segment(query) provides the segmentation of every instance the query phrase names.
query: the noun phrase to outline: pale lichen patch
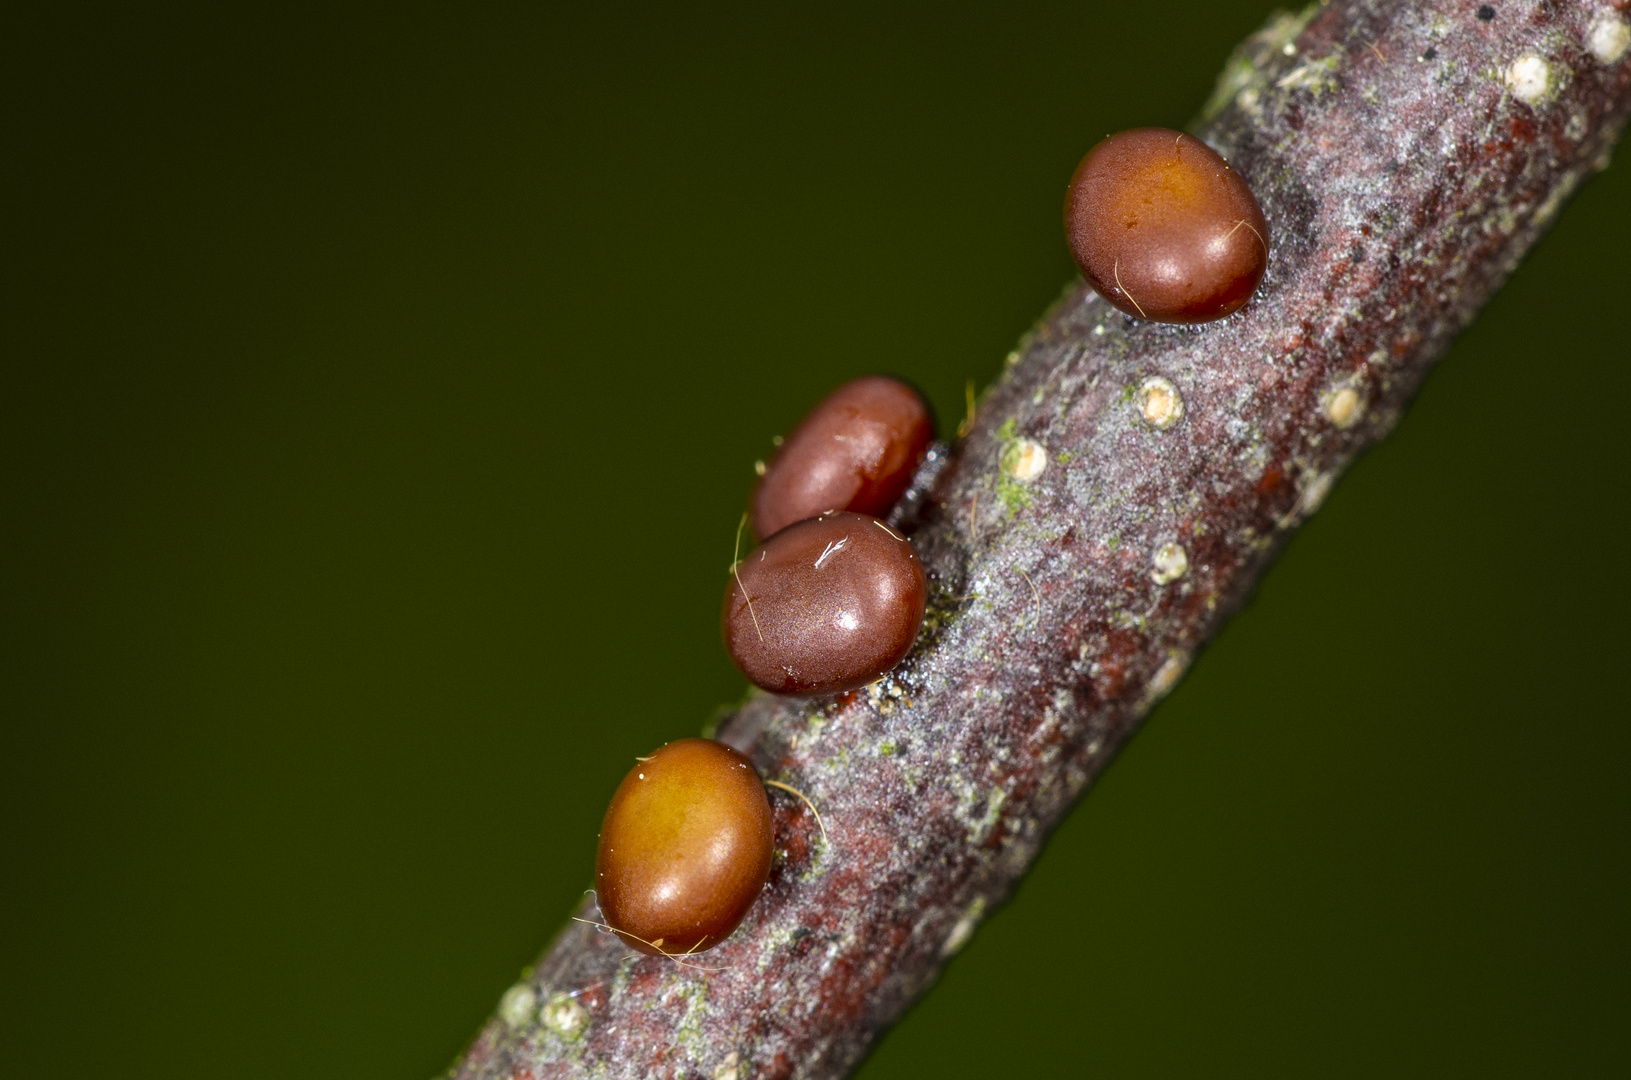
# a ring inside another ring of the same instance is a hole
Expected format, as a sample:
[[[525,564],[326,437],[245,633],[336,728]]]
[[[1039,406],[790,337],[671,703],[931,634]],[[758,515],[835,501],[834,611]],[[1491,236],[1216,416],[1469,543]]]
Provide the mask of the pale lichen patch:
[[[1157,547],[1153,553],[1151,577],[1157,584],[1165,584],[1183,577],[1189,568],[1188,553],[1180,543],[1168,542]]]
[[[1255,110],[1259,97],[1258,88],[1265,83],[1276,55],[1295,56],[1298,51],[1294,41],[1321,6],[1311,2],[1301,13],[1274,12],[1261,29],[1238,47],[1219,76],[1212,95],[1203,109],[1202,118],[1208,121],[1233,100],[1249,112]]]
[[[1335,471],[1327,471],[1313,474],[1307,478],[1294,505],[1278,523],[1281,528],[1289,527],[1311,515],[1317,511],[1330,491],[1335,478]]]
[[[745,1080],[747,1073],[747,1068],[737,1052],[731,1051],[721,1062],[712,1075],[712,1080]]]
[[[1187,652],[1175,652],[1166,659],[1146,686],[1145,707],[1151,706],[1171,692],[1188,668],[1191,658]]]
[[[974,900],[951,930],[941,948],[941,956],[946,959],[956,954],[967,944],[983,915],[987,903],[982,896]]]
[[[1605,10],[1600,12],[1590,25],[1587,34],[1587,44],[1594,57],[1602,63],[1609,64],[1619,61],[1631,47],[1631,26],[1621,19],[1612,11]]]
[[[982,843],[989,834],[1000,818],[1002,807],[1007,798],[1007,791],[999,787],[993,787],[988,795],[983,815],[974,825],[970,832],[970,843]]]
[[[527,1023],[533,1018],[537,1003],[537,995],[531,986],[525,983],[518,983],[507,990],[501,999],[497,1011],[500,1018],[512,1029]]]
[[[1336,477],[1333,472],[1323,472],[1315,475],[1303,492],[1300,499],[1302,513],[1306,515],[1312,514],[1318,510],[1329,493]]]
[[[707,993],[705,985],[700,981],[687,978],[674,989],[674,993],[686,1002],[686,1009],[674,1027],[675,1040],[695,1062],[701,1060],[707,1052],[708,1046],[703,1031],[703,1024],[708,1012]]]
[[[572,996],[565,993],[556,993],[544,1004],[539,1015],[540,1022],[545,1029],[564,1040],[572,1041],[581,1037],[587,1029],[591,1019],[587,1009]]]
[[[1338,82],[1334,74],[1340,62],[1340,54],[1334,53],[1326,57],[1304,63],[1274,83],[1276,88],[1284,90],[1308,90],[1317,96],[1337,88]]]
[[[1520,57],[1509,65],[1503,78],[1507,89],[1519,100],[1532,105],[1549,97],[1555,88],[1555,78],[1550,66],[1543,58],[1536,54],[1530,53]]]
[[[756,962],[758,971],[762,973],[768,968],[778,952],[807,933],[803,928],[783,925],[761,935],[760,951]]]
[[[1581,171],[1576,170],[1563,175],[1542,204],[1534,212],[1531,222],[1536,225],[1545,225],[1553,218],[1573,194],[1582,177]]]
[[[1175,425],[1183,418],[1185,409],[1183,399],[1176,387],[1168,380],[1159,376],[1152,376],[1141,383],[1136,397],[1141,418],[1149,425],[1158,430],[1165,430]]]

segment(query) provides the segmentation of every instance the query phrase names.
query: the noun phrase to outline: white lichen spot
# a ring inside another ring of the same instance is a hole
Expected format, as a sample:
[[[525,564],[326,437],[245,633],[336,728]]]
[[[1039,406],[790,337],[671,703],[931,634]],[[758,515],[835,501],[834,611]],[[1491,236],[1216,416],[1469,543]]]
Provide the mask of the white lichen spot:
[[[1189,561],[1185,547],[1175,542],[1168,542],[1157,547],[1153,555],[1151,577],[1158,584],[1165,584],[1183,577],[1189,568]]]
[[[557,993],[546,1002],[540,1011],[539,1019],[544,1028],[565,1040],[571,1041],[581,1037],[591,1023],[588,1010],[573,997],[565,993]]]
[[[1366,402],[1362,390],[1362,385],[1358,379],[1351,377],[1332,385],[1322,394],[1320,405],[1325,418],[1340,430],[1352,427],[1364,414]]]
[[[519,1027],[531,1020],[537,1005],[537,997],[532,987],[525,983],[518,983],[508,989],[502,997],[497,1010],[499,1016],[507,1026],[514,1028]]]
[[[1176,387],[1165,378],[1155,376],[1145,379],[1140,386],[1138,395],[1140,414],[1145,422],[1158,430],[1168,429],[1181,420],[1185,410],[1183,400]]]
[[[1523,56],[1513,62],[1505,71],[1505,86],[1516,98],[1528,104],[1534,104],[1549,96],[1553,87],[1553,79],[1550,67],[1542,57],[1531,53]]]
[[[1588,29],[1587,41],[1590,51],[1601,63],[1610,64],[1619,61],[1631,46],[1631,26],[1619,18],[1614,12],[1605,10],[1599,13]]]
[[[1096,324],[1092,332],[1094,336],[1103,336],[1105,332],[1105,328],[1103,324]]]
[[[1029,438],[1019,437],[1009,444],[1002,454],[1000,465],[1004,472],[1023,483],[1031,483],[1041,476],[1048,464],[1048,453],[1041,444]]]
[[[713,1080],[746,1080],[747,1070],[738,1053],[732,1050],[721,1062],[712,1075]]]
[[[1021,359],[1021,353],[1016,350],[1008,353],[1005,359],[1005,366],[1011,367],[1018,364]]]
[[[956,954],[967,944],[983,915],[986,904],[985,899],[981,897],[974,900],[955,925],[943,944],[941,951],[942,958],[948,958]]]

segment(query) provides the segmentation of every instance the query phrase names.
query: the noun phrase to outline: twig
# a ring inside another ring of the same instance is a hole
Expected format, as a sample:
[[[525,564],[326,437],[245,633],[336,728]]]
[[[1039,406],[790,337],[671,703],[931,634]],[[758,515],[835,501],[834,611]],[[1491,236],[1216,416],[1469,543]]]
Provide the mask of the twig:
[[[968,421],[964,439],[917,502],[925,511],[910,531],[927,570],[947,595],[1021,565],[1039,567],[1032,587],[1049,593],[1051,634],[1025,634],[1008,612],[987,604],[943,610],[892,679],[913,691],[883,715],[857,693],[813,701],[753,696],[718,731],[764,774],[818,778],[826,810],[846,821],[845,850],[816,864],[813,853],[777,863],[765,892],[737,931],[709,953],[723,971],[653,977],[655,958],[626,967],[616,941],[574,923],[553,943],[530,979],[539,996],[605,982],[571,1038],[494,1019],[455,1071],[466,1080],[535,1076],[841,1077],[925,986],[983,913],[1003,899],[1050,829],[1248,590],[1284,539],[1353,458],[1392,427],[1426,371],[1537,239],[1580,180],[1605,163],[1631,105],[1631,57],[1604,61],[1591,52],[1592,29],[1608,5],[1529,5],[1520,16],[1474,21],[1462,0],[1339,0],[1276,19],[1240,47],[1195,134],[1224,155],[1260,197],[1275,251],[1257,298],[1228,320],[1181,330],[1128,319],[1082,288],[1065,297],[1028,336]],[[1071,469],[1050,465],[977,541],[961,514],[990,475],[1003,424],[1013,421]],[[1182,397],[1184,423],[1153,429],[1122,390],[1158,373]],[[1428,36],[1454,64],[1416,63]],[[673,978],[696,979],[704,993],[675,994]]]

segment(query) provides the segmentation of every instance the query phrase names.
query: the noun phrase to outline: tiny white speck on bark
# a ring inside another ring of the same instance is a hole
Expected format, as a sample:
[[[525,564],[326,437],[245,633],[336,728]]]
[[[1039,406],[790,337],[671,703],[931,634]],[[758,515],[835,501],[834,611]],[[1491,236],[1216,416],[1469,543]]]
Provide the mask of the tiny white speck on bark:
[[[953,928],[942,946],[941,955],[946,958],[954,955],[966,945],[978,925],[986,906],[984,897],[980,897],[973,901]]]
[[[1550,67],[1544,59],[1534,54],[1526,54],[1513,62],[1507,69],[1505,75],[1505,85],[1514,96],[1525,103],[1533,104],[1548,96],[1553,88],[1553,81]]]
[[[1002,469],[1015,479],[1023,483],[1033,482],[1042,475],[1048,465],[1048,455],[1044,447],[1034,440],[1024,437],[1017,439],[1004,450],[1001,461]]]
[[[590,1022],[588,1010],[568,994],[556,993],[540,1010],[540,1021],[545,1028],[564,1039],[575,1039],[583,1034]]]
[[[1158,584],[1165,584],[1180,578],[1187,572],[1189,565],[1187,552],[1183,546],[1175,542],[1168,542],[1158,547],[1153,554],[1151,578]]]
[[[1319,509],[1329,492],[1334,481],[1334,474],[1330,472],[1323,472],[1314,476],[1300,496],[1301,512],[1304,516],[1311,515]]]
[[[1182,419],[1185,409],[1183,399],[1174,384],[1162,377],[1154,376],[1144,380],[1139,389],[1138,400],[1141,415],[1145,422],[1158,430],[1164,430],[1173,426]]]
[[[1608,64],[1618,62],[1631,46],[1631,26],[1622,20],[1613,11],[1602,11],[1591,24],[1588,31],[1588,46],[1593,55],[1602,63]]]
[[[1331,388],[1323,397],[1323,408],[1326,418],[1339,429],[1351,428],[1360,418],[1364,411],[1364,400],[1356,387],[1350,383]]]
[[[518,983],[507,990],[501,999],[498,1009],[498,1015],[511,1028],[519,1027],[531,1019],[537,1004],[536,993],[529,984]]]

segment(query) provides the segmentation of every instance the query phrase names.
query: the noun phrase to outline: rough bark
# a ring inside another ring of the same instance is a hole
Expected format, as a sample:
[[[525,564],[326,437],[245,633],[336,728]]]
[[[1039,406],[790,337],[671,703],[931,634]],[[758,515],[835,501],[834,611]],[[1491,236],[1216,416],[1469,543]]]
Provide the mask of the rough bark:
[[[1048,832],[1243,597],[1292,527],[1312,512],[1353,457],[1391,428],[1426,372],[1544,230],[1581,179],[1604,165],[1631,103],[1631,56],[1624,49],[1625,6],[1503,2],[1487,21],[1473,0],[1346,0],[1275,19],[1238,49],[1195,131],[1248,178],[1272,226],[1272,261],[1259,295],[1242,313],[1206,327],[1166,327],[1127,319],[1081,286],[1072,287],[1015,350],[960,443],[937,451],[895,517],[917,542],[935,589],[925,630],[912,656],[882,683],[816,701],[751,697],[717,733],[750,756],[766,777],[800,787],[823,813],[828,842],[798,799],[776,797],[778,852],[769,885],[744,924],[725,944],[684,962],[632,955],[614,936],[571,922],[453,1070],[458,1077],[841,1077],[929,983],[1031,862]],[[1161,426],[1162,385],[1181,398],[1181,418]]]

